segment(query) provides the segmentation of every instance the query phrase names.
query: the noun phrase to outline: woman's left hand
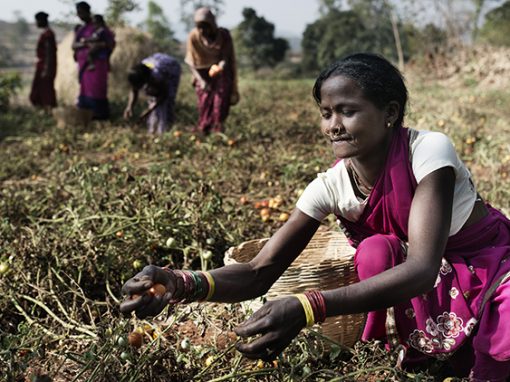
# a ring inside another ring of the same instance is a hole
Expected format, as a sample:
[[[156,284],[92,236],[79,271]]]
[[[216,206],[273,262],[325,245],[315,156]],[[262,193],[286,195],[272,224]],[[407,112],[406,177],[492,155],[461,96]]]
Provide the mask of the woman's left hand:
[[[283,351],[306,324],[306,317],[302,306],[299,300],[295,297],[288,297],[267,302],[246,321],[234,330],[238,335],[245,338],[261,334],[257,339],[247,343],[237,343],[236,348],[248,358],[255,359],[261,359],[267,361],[274,359]]]

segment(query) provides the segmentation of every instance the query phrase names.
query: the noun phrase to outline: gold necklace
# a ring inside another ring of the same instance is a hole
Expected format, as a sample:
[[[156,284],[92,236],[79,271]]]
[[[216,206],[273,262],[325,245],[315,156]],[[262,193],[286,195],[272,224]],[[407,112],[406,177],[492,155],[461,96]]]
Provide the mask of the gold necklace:
[[[353,178],[356,187],[363,197],[367,198],[373,188],[373,186],[369,185],[366,184],[361,177],[358,172],[352,160],[349,160],[350,167],[352,175],[352,180]]]

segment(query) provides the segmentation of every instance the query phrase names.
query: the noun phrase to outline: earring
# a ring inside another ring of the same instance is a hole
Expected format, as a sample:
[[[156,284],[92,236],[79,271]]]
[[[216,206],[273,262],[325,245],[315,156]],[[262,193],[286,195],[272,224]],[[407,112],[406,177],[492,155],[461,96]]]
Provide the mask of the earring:
[[[391,121],[388,121],[387,123],[387,127],[390,128],[392,124]]]

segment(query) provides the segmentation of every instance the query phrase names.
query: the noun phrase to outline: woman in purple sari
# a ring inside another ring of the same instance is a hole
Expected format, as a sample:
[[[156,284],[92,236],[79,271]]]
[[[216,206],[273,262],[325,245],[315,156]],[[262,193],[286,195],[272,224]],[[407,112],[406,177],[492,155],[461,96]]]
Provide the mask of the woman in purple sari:
[[[96,26],[93,22],[89,4],[83,1],[76,4],[77,16],[85,23],[77,28],[75,34],[75,39],[73,44],[74,56],[78,64],[80,88],[77,105],[79,108],[93,110],[93,119],[103,120],[109,118],[109,105],[107,97],[107,86],[109,66],[109,55],[94,55],[93,65],[90,65],[90,51],[93,43],[95,49],[99,48],[108,50],[110,55],[115,45],[114,35],[108,28],[104,28],[108,38],[101,42],[90,42],[96,31]],[[99,44],[103,45],[100,47],[96,46]]]
[[[207,272],[196,273],[149,266],[125,284],[122,291],[129,296],[140,295],[156,283],[164,284],[167,292],[162,296],[150,294],[128,299],[120,306],[125,313],[134,310],[139,317],[158,314],[168,303],[195,300],[237,302],[264,294],[304,248],[327,215],[334,214],[356,251],[355,262],[360,282],[333,290],[313,291],[268,302],[235,331],[248,341],[237,344],[237,349],[249,358],[271,360],[284,349],[303,327],[324,321],[326,317],[363,312],[369,313],[362,340],[377,339],[399,350],[404,367],[431,357],[449,359],[458,376],[469,376],[471,381],[505,381],[510,375],[510,327],[505,323],[510,316],[510,221],[499,211],[483,201],[476,191],[469,172],[457,155],[449,138],[440,132],[419,131],[403,127],[407,90],[400,72],[384,58],[369,54],[355,54],[336,63],[322,72],[315,83],[313,94],[321,113],[321,130],[332,147],[337,163],[310,184],[300,198],[290,219],[270,240],[250,263],[230,265]]]

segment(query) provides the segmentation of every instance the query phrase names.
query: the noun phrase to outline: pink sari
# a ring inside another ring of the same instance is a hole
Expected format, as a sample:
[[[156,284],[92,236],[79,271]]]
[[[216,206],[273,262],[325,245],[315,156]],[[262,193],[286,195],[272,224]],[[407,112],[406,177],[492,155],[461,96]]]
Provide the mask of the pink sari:
[[[89,48],[85,47],[76,50],[75,57],[78,64],[80,91],[77,106],[84,109],[91,109],[94,113],[94,119],[107,119],[109,116],[109,105],[107,97],[107,86],[109,66],[108,58],[102,57],[96,57],[94,61],[94,70],[87,70],[87,60]],[[89,38],[95,33],[95,27],[91,22],[80,27],[76,32],[75,41],[79,41],[82,38]]]
[[[510,359],[510,329],[503,324],[510,316],[510,298],[504,298],[510,291],[510,283],[505,283],[510,267],[510,225],[510,221],[499,211],[487,204],[490,213],[479,222],[462,230],[449,238],[435,286],[429,293],[415,297],[388,310],[386,327],[392,329],[388,322],[393,322],[394,333],[387,329],[386,338],[390,346],[399,345],[441,358],[447,358],[462,346],[471,336],[474,349],[499,361]],[[417,184],[410,164],[408,129],[399,128],[393,136],[386,164],[371,193],[366,208],[357,223],[339,216],[342,227],[349,237],[352,245],[356,247],[365,239],[377,234],[394,235],[404,242],[408,240],[408,221],[411,204]],[[376,328],[367,327],[364,332],[377,332]],[[368,320],[366,325],[376,325],[374,321]]]

